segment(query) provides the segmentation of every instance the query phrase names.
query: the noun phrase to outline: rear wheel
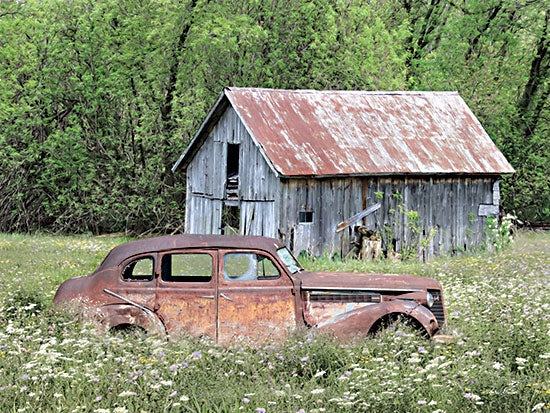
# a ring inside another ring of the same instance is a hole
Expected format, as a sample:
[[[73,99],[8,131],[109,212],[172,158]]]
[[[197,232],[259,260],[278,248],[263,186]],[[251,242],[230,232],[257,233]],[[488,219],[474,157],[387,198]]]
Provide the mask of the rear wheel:
[[[147,335],[147,331],[143,328],[139,326],[132,324],[122,324],[111,327],[109,330],[110,335],[129,337],[143,337]]]

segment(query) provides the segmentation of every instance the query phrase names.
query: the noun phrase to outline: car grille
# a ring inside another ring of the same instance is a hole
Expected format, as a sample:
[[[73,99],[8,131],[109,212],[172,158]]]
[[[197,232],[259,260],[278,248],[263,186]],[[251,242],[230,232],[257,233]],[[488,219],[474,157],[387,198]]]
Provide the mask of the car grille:
[[[344,293],[316,292],[310,294],[310,301],[337,302],[344,302],[367,303],[381,303],[381,295],[374,293]]]
[[[429,294],[430,292],[434,298],[434,303],[430,310],[436,318],[440,327],[440,329],[444,329],[446,325],[445,324],[445,317],[443,305],[442,295],[440,290],[428,290]]]

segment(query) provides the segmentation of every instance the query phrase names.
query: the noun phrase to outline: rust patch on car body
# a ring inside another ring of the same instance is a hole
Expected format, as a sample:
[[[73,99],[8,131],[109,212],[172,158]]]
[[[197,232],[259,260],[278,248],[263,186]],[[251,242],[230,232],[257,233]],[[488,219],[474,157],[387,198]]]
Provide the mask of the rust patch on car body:
[[[93,274],[67,280],[59,288],[54,298],[54,305],[59,306],[74,303],[103,329],[121,326],[137,326],[149,332],[174,336],[181,334],[210,337],[218,343],[228,345],[243,337],[254,343],[284,339],[292,331],[302,325],[329,332],[342,339],[365,335],[386,316],[403,315],[413,320],[429,336],[436,334],[445,323],[445,312],[440,283],[428,278],[403,274],[314,273],[304,271],[280,240],[261,237],[233,237],[210,235],[179,235],[135,241],[115,247],[107,256]]]

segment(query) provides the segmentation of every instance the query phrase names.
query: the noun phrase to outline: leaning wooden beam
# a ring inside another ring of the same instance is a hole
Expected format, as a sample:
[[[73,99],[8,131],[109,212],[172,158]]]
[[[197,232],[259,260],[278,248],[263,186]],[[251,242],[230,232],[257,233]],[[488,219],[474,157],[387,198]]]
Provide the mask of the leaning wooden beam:
[[[339,232],[356,222],[374,212],[380,208],[381,207],[381,203],[377,203],[360,212],[356,214],[344,221],[338,224],[336,232]]]

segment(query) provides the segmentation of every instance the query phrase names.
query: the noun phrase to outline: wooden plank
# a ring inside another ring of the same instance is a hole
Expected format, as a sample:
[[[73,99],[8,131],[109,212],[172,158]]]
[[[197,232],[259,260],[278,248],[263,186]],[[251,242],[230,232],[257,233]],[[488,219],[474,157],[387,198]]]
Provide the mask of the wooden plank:
[[[493,189],[492,187],[493,193],[493,205],[494,205],[498,206],[500,202],[500,183],[499,179],[496,179],[493,184]]]
[[[462,179],[455,179],[456,195],[456,199],[454,207],[455,216],[454,214],[455,228],[455,249],[458,251],[462,250],[463,246],[462,231],[462,207],[463,201],[462,196],[463,190]]]
[[[352,216],[346,220],[338,224],[336,232],[339,232],[351,225],[364,218],[372,213],[376,211],[381,207],[381,203],[379,202],[375,204],[370,206],[366,209]]]
[[[469,218],[468,214],[469,210],[469,201],[470,181],[469,177],[462,179],[463,190],[462,209],[462,229],[463,243],[465,247],[465,251],[469,249],[469,237],[468,233],[469,223]]]
[[[214,167],[215,173],[215,178],[214,186],[212,192],[213,196],[220,199],[224,197],[224,183],[226,179],[226,169],[222,167]],[[226,161],[223,156],[223,152],[224,144],[216,140],[213,144],[213,161],[214,165],[222,165],[226,163]]]
[[[371,202],[379,202],[383,205],[379,198],[377,198],[376,193],[378,191],[379,179],[377,176],[372,178],[366,178],[362,180],[362,185],[366,186],[367,192],[367,200]],[[382,214],[380,209],[367,217],[365,225],[369,228],[374,230],[381,234],[383,229],[380,226],[380,222]]]
[[[477,209],[480,202],[479,197],[479,179],[475,179],[472,183],[472,197],[471,210],[473,213],[474,219],[474,223],[472,229],[473,233],[474,245],[475,247],[479,247],[481,242],[480,225],[480,219],[477,214]]]
[[[411,179],[406,177],[405,177],[403,181],[399,180],[400,192],[403,197],[401,201],[397,200],[395,204],[400,204],[404,205],[404,211],[401,218],[402,227],[401,232],[401,237],[403,245],[409,248],[411,245],[411,232],[409,228],[409,220],[406,214],[406,211],[413,210],[415,209],[411,199]],[[396,213],[400,213],[397,210]]]
[[[446,190],[447,192],[446,180],[443,178],[439,180],[439,197],[440,203],[436,206],[437,214],[437,221],[440,228],[440,234],[438,255],[444,252],[446,247],[445,243],[445,239],[448,231],[446,223],[444,220],[445,214],[445,209],[447,208],[446,201]]]
[[[490,215],[498,216],[499,212],[499,206],[491,204],[480,204],[478,210],[478,216],[486,217]]]
[[[434,227],[433,220],[433,213],[432,208],[434,195],[431,183],[433,179],[429,178],[424,181],[422,186],[420,189],[420,193],[423,194],[423,200],[425,207],[424,212],[426,216],[426,235],[430,235],[430,230]],[[429,260],[433,258],[434,252],[433,239],[426,247],[424,255],[424,259]]]

